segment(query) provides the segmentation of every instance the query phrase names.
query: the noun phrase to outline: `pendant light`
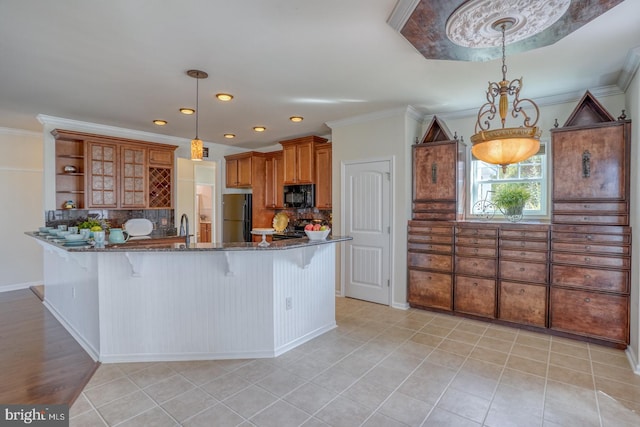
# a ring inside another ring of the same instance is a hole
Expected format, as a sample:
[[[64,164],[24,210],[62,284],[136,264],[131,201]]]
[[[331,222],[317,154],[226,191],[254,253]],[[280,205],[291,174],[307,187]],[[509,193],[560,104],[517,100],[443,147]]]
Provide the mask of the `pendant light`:
[[[477,158],[487,163],[500,165],[505,172],[507,165],[520,162],[539,152],[541,130],[536,126],[539,115],[539,108],[531,99],[519,99],[520,91],[523,85],[522,78],[509,81],[505,78],[507,70],[505,55],[505,33],[516,21],[512,18],[504,18],[497,21],[492,25],[493,29],[502,33],[502,80],[498,82],[490,82],[486,94],[487,102],[479,109],[474,135],[470,138],[472,143],[472,154]],[[510,95],[513,97],[511,115],[514,119],[523,116],[523,126],[509,128],[505,127]],[[490,129],[491,123],[496,117],[496,113],[500,115],[501,128]],[[531,117],[524,109],[525,105],[533,109]],[[499,102],[497,107],[495,101]]]
[[[195,138],[191,142],[191,160],[198,161],[203,161],[203,142],[199,139],[198,134],[199,101],[199,79],[205,79],[209,76],[206,72],[198,70],[188,70],[187,73],[189,76],[196,79],[196,107],[195,111],[196,119],[196,125]]]

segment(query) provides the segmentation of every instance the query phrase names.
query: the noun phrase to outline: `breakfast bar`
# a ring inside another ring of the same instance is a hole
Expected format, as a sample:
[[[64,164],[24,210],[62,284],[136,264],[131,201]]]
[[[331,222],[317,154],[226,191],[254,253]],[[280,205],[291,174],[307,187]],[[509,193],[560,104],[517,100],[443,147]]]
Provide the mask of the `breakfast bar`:
[[[293,239],[260,246],[256,243],[201,243],[188,245],[184,243],[107,245],[103,248],[67,246],[34,233],[26,233],[38,241],[44,249],[45,305],[95,360],[106,362],[159,361],[275,357],[335,327],[335,244],[351,238],[347,237],[329,237],[325,240]]]

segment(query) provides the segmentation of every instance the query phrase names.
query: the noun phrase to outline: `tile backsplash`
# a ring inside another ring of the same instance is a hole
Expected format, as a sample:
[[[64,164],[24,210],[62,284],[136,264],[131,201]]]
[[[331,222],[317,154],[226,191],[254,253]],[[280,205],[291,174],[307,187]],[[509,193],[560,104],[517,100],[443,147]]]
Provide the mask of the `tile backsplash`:
[[[132,210],[94,210],[70,209],[68,210],[53,210],[45,211],[45,224],[48,226],[55,226],[63,224],[70,226],[82,221],[88,217],[107,220],[112,228],[120,228],[127,220],[135,218],[145,218],[149,220],[153,223],[153,227],[152,236],[169,236],[176,235],[176,229],[174,225],[174,209]]]

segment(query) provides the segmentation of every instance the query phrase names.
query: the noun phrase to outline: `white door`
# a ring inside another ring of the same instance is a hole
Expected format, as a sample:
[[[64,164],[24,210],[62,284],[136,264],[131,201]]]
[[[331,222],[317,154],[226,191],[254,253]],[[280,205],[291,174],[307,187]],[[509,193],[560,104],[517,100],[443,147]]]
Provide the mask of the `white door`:
[[[388,305],[390,301],[390,274],[391,268],[390,245],[391,240],[390,227],[391,207],[390,188],[391,166],[388,160],[345,164],[344,192],[345,196],[344,212],[345,234],[353,237],[353,240],[347,242],[345,258],[345,296]]]

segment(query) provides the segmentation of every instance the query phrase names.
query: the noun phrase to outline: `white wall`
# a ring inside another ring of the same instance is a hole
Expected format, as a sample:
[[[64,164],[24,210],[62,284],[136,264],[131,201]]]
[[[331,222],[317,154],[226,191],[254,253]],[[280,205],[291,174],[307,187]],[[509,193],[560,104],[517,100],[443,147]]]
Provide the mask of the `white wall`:
[[[632,227],[632,242],[637,242],[633,246],[631,268],[631,300],[630,321],[631,335],[628,350],[635,372],[640,375],[640,267],[640,227],[640,183],[639,179],[640,159],[640,122],[640,77],[637,72],[626,92],[626,113],[632,122],[631,167],[631,202],[630,223]]]
[[[352,161],[393,159],[392,193],[393,219],[391,251],[393,263],[391,272],[392,306],[407,308],[407,252],[406,248],[407,234],[407,221],[410,217],[411,205],[411,146],[421,131],[420,116],[413,108],[409,107],[354,118],[346,120],[328,123],[332,130],[332,197],[334,234],[341,235],[346,234],[341,223],[341,196],[342,192],[341,171],[343,162]],[[338,280],[337,291],[341,288]]]
[[[34,240],[24,235],[24,231],[33,231],[44,224],[44,214],[42,194],[43,180],[43,141],[42,134],[13,129],[0,128],[0,217],[0,238],[3,242],[0,246],[0,292],[27,287],[31,285],[42,284],[43,272],[41,248]]]

